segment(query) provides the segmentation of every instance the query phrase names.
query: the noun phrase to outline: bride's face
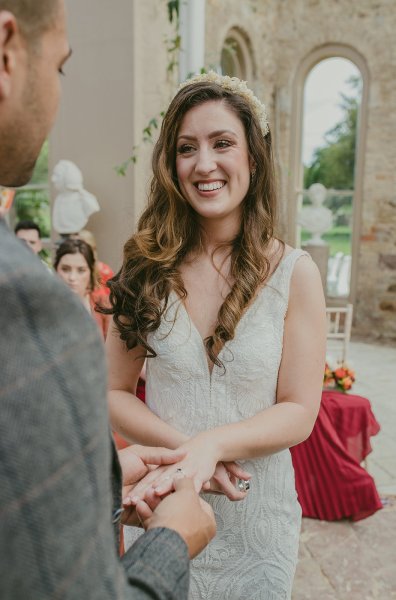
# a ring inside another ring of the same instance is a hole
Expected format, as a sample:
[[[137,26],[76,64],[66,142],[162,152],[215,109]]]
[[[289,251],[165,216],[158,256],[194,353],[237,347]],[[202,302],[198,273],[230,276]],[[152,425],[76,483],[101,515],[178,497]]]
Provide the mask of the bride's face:
[[[189,110],[183,118],[177,138],[176,170],[181,191],[183,195],[203,221],[212,220],[234,219],[240,222],[241,216],[241,206],[249,188],[250,181],[251,163],[244,127],[238,116],[221,101],[208,101]]]

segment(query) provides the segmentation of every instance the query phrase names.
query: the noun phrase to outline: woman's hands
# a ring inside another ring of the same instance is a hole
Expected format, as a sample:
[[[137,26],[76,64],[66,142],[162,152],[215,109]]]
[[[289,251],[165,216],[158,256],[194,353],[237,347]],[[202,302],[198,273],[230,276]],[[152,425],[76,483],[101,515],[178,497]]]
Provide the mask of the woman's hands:
[[[241,491],[236,487],[238,479],[247,480],[251,479],[251,474],[242,469],[236,462],[219,462],[216,467],[215,473],[209,482],[206,482],[203,487],[203,491],[207,493],[221,494],[226,496],[229,500],[234,501],[242,500],[246,497],[247,493],[246,491]]]
[[[158,499],[170,493],[174,488],[174,477],[185,476],[192,479],[195,489],[198,493],[202,491],[225,494],[231,500],[240,500],[246,497],[246,492],[241,492],[235,487],[236,479],[250,479],[251,475],[234,462],[221,463],[218,449],[209,433],[202,433],[187,441],[177,449],[186,456],[170,466],[161,466],[147,474],[133,489],[130,494],[124,497],[124,506],[135,505],[142,500],[146,501],[151,508],[155,507]]]

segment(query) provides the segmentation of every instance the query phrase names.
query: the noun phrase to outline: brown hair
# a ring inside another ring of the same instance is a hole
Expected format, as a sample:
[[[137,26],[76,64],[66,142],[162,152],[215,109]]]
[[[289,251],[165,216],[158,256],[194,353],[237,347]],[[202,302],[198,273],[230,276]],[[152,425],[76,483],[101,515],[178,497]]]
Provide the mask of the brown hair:
[[[86,261],[90,271],[90,287],[92,292],[97,286],[98,280],[93,250],[89,244],[82,240],[78,239],[67,239],[61,243],[57,249],[54,264],[54,269],[57,270],[60,260],[61,262],[62,257],[68,254],[77,254],[79,253],[83,255]]]
[[[109,281],[111,309],[118,330],[128,349],[141,344],[151,357],[156,355],[147,342],[147,335],[157,329],[167,306],[171,289],[182,299],[187,295],[178,267],[189,253],[201,247],[201,232],[195,213],[181,193],[176,172],[176,151],[179,128],[186,113],[192,108],[209,101],[223,102],[227,108],[235,113],[244,126],[250,156],[256,167],[246,196],[243,202],[243,212],[240,231],[234,240],[230,240],[231,256],[231,276],[235,282],[220,309],[214,334],[206,339],[205,343],[209,357],[217,366],[222,366],[215,353],[226,341],[233,339],[236,327],[243,312],[269,274],[268,245],[273,236],[276,202],[274,171],[270,132],[264,138],[260,125],[249,104],[244,98],[213,83],[197,82],[182,88],[171,102],[163,121],[159,138],[155,146],[152,159],[153,174],[148,204],[138,223],[138,231],[125,243],[123,266],[113,279]]]
[[[22,34],[28,43],[36,43],[39,37],[47,30],[51,28],[54,24],[58,15],[60,7],[60,0],[0,0],[0,11],[9,11],[14,15],[18,22]]]

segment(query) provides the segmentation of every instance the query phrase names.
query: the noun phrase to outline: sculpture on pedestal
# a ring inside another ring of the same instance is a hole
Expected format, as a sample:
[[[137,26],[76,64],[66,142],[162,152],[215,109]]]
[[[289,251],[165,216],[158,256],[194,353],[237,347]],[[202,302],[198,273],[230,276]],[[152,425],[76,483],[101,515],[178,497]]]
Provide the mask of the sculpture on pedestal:
[[[298,216],[298,223],[313,236],[305,243],[311,245],[324,245],[327,243],[320,237],[333,226],[333,215],[330,209],[326,208],[323,204],[326,198],[327,191],[324,185],[316,183],[311,185],[308,191],[310,200],[312,204],[302,208]]]
[[[52,223],[54,228],[59,234],[64,235],[76,233],[83,229],[87,223],[89,216],[94,213],[99,211],[100,207],[95,196],[85,190],[83,186],[83,179],[81,171],[72,161],[66,160],[60,160],[54,168],[51,180],[55,188],[58,193],[55,199],[53,208]]]

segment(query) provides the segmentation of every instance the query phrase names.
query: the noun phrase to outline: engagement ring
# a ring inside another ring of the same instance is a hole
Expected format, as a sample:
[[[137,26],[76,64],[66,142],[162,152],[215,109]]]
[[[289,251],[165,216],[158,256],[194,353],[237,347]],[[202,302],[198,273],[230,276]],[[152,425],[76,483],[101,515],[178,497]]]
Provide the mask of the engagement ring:
[[[250,483],[248,480],[238,479],[237,483],[237,487],[239,491],[243,492],[247,492],[250,488]]]

